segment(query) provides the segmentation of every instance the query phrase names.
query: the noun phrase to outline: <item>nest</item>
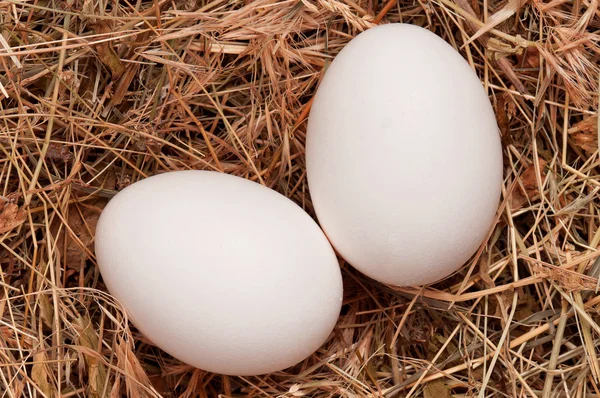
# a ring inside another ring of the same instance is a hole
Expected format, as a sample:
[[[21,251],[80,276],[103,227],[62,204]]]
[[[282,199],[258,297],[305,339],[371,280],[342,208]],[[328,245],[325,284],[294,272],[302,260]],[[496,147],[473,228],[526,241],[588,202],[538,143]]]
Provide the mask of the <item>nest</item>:
[[[34,2],[0,1],[0,320],[0,391],[4,397],[302,397],[590,397],[600,393],[598,289],[600,232],[598,131],[599,13],[597,1],[457,0],[388,1],[358,0],[255,0],[96,2],[85,0],[41,0]],[[257,377],[226,377],[188,367],[152,345],[127,320],[122,310],[107,292],[96,267],[93,246],[95,225],[102,208],[115,193],[137,180],[168,170],[211,169],[251,179],[283,193],[313,215],[304,164],[305,121],[312,98],[327,65],[352,37],[378,23],[403,22],[423,26],[441,36],[464,56],[481,78],[496,112],[504,149],[504,188],[494,230],[476,256],[457,273],[434,285],[418,288],[395,288],[372,281],[341,261],[346,296],[337,327],[322,348],[292,369]]]

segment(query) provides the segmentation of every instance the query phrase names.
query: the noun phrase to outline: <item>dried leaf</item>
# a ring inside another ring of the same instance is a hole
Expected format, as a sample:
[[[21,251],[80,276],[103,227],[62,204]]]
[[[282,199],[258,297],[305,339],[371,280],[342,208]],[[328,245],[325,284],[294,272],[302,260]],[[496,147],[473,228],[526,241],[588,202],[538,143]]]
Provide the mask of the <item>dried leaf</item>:
[[[522,194],[520,190],[516,189],[515,189],[509,199],[510,207],[512,212],[514,212],[522,208],[523,206],[527,201],[526,197]]]
[[[105,366],[94,356],[84,354],[85,362],[87,366],[88,376],[88,390],[89,396],[96,397],[104,396],[104,389],[106,385],[106,381],[107,375]],[[85,318],[79,317],[73,322],[78,332],[78,344],[91,350],[96,351],[98,350],[98,336],[92,325],[90,319],[86,316]]]
[[[53,390],[49,382],[49,377],[46,364],[47,357],[44,351],[34,354],[33,361],[32,371],[31,376],[33,380],[36,384],[39,389],[48,397],[55,397]]]
[[[533,162],[525,170],[520,177],[524,187],[526,196],[531,199],[539,193],[537,175],[535,165]],[[539,167],[542,180],[540,183],[542,182],[546,175],[545,167],[547,163],[544,159],[538,158]]]
[[[93,237],[98,219],[102,209],[107,202],[103,199],[99,199],[92,204],[94,205],[85,207],[73,205],[69,207],[67,220],[70,230],[63,225],[59,236],[57,238],[57,247],[68,268],[79,270],[84,264],[88,257],[86,250],[87,248],[91,253],[93,246]],[[60,219],[52,228],[54,237],[59,233]],[[64,238],[66,233],[66,245]],[[74,237],[71,231],[76,235]]]
[[[73,158],[73,154],[70,152],[66,146],[57,144],[55,143],[51,143],[48,148],[46,155],[47,158],[55,160],[60,160],[64,162],[69,162]]]
[[[102,63],[109,69],[113,80],[116,80],[126,71],[118,55],[114,49],[111,41],[105,41],[94,46]],[[108,24],[102,21],[98,21],[90,26],[97,34],[107,34],[112,32]]]
[[[576,145],[582,149],[588,156],[592,156],[596,151],[598,147],[598,140],[597,136],[585,133],[576,133],[571,136]]]
[[[437,355],[440,362],[445,361],[451,357],[458,349],[454,341],[448,342],[448,338],[436,332],[432,337],[430,341],[430,348],[428,354],[428,360],[433,360]],[[447,346],[442,353],[438,355],[439,351],[445,344]],[[456,360],[451,363],[458,364],[460,360]]]
[[[25,220],[27,216],[26,212],[17,205],[12,203],[7,203],[4,207],[0,216],[0,234],[5,233],[22,224]]]
[[[598,115],[587,117],[587,118],[577,123],[567,131],[571,134],[578,132],[590,133],[597,134],[598,130]]]
[[[568,130],[570,137],[577,147],[581,148],[589,157],[594,154],[598,148],[598,116],[594,115],[587,118],[576,124]]]
[[[489,272],[489,265],[486,259],[482,257],[480,261],[479,262],[479,274],[482,280],[488,288],[496,287],[495,286],[495,284],[492,278],[490,277]]]
[[[503,325],[504,325],[507,318],[508,318],[508,314],[513,302],[514,289],[512,288],[500,293],[493,296],[496,298],[497,305],[495,309],[494,315],[500,318]]]
[[[128,397],[146,397],[145,391],[140,386],[150,384],[148,377],[138,359],[133,352],[130,339],[124,339],[120,338],[115,351],[117,359],[117,366],[130,376],[125,379],[126,388]]]
[[[165,379],[162,375],[159,369],[155,374],[151,374],[149,377],[152,386],[155,390],[161,394],[165,395],[169,392],[169,388],[167,383]],[[120,395],[116,395],[115,398],[121,397],[120,396]]]
[[[508,142],[511,136],[510,133],[510,119],[512,115],[510,113],[510,103],[514,108],[514,103],[506,93],[502,93],[504,94],[499,95],[496,104],[496,117],[503,141]]]
[[[538,48],[534,46],[531,46],[526,48],[519,58],[519,64],[521,64],[527,68],[539,68],[540,64],[540,53]]]
[[[38,303],[40,311],[40,315],[43,323],[48,327],[52,327],[54,312],[54,308],[49,298],[46,294],[39,294],[38,297]],[[43,291],[46,287],[45,282],[47,281],[45,277],[42,273],[37,273],[37,291]],[[46,264],[42,259],[40,262],[40,269],[46,269]]]
[[[451,390],[441,379],[437,379],[426,384],[423,391],[423,398],[452,398]]]
[[[522,288],[518,292],[519,299],[515,313],[515,320],[522,321],[528,318],[538,311],[535,310],[537,304],[536,299],[531,295],[527,293]]]
[[[53,316],[54,310],[51,301],[46,295],[42,294],[39,296],[40,314],[43,322],[46,326],[51,327],[52,325]]]
[[[598,280],[594,278],[579,273],[575,271],[570,270],[549,264],[541,264],[533,261],[532,268],[536,276],[553,280],[569,291],[595,290],[598,284]]]
[[[528,200],[532,200],[539,192],[535,163],[532,162],[522,173],[519,178],[522,185],[513,190],[510,200],[511,209],[514,211],[520,209]],[[540,183],[542,183],[548,173],[545,169],[547,161],[541,158],[538,158],[539,167],[540,169],[541,179]]]

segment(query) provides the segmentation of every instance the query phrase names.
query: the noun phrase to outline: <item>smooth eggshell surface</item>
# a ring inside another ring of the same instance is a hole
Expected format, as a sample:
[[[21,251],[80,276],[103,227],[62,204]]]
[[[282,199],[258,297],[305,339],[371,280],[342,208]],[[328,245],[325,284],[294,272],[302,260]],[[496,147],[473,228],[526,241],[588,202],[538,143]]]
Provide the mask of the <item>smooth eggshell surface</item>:
[[[476,251],[490,229],[499,202],[502,179],[502,154],[497,124],[490,102],[479,79],[462,56],[438,36],[422,28],[406,24],[390,24],[374,28],[358,35],[340,52],[328,68],[315,97],[308,122],[306,149],[307,176],[312,199],[320,223],[331,243],[348,262],[366,275],[385,283],[404,286],[425,284],[441,279],[461,267]]]
[[[241,178],[209,171],[179,171],[154,176],[133,184],[116,195],[103,211],[97,226],[95,248],[100,271],[110,292],[123,304],[135,325],[148,339],[173,356],[188,364],[208,371],[232,375],[255,375],[280,370],[302,361],[322,345],[332,331],[340,311],[342,299],[342,281],[338,263],[332,248],[315,222],[298,206],[282,195],[258,184]]]

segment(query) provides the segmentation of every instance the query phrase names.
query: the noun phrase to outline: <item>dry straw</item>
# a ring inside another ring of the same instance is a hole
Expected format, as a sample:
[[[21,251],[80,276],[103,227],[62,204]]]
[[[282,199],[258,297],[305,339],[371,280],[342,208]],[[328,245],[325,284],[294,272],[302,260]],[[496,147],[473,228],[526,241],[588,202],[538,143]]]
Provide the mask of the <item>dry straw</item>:
[[[600,271],[600,234],[598,130],[597,104],[600,13],[597,0],[508,1],[446,0],[391,1],[355,0],[166,1],[0,0],[0,397],[8,397],[262,397],[273,396],[296,397],[590,397],[599,395],[600,365],[597,356],[600,334],[597,288]],[[328,63],[352,37],[378,23],[405,22],[429,28],[458,49],[481,78],[496,111],[504,148],[505,180],[501,205],[487,242],[461,271],[437,284],[423,288],[392,288],[375,283],[342,262],[346,303],[334,333],[320,350],[293,369],[260,377],[223,377],[191,368],[162,353],[135,330],[117,303],[107,294],[96,267],[93,251],[94,224],[107,200],[125,186],[144,177],[169,170],[213,169],[252,179],[280,191],[312,213],[304,164],[305,121],[312,96]]]

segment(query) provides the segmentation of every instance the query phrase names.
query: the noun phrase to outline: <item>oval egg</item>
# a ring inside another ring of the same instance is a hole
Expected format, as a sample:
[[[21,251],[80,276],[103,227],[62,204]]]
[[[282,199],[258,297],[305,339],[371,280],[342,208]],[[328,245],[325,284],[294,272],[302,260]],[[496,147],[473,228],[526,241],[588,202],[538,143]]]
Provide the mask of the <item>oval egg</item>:
[[[355,37],[337,56],[328,68],[315,97],[309,117],[306,144],[307,176],[312,199],[320,224],[336,250],[353,266],[368,276],[385,283],[403,286],[424,284],[436,281],[456,271],[475,253],[490,229],[497,209],[502,184],[502,155],[497,123],[488,97],[479,79],[466,61],[446,42],[426,29],[406,24],[390,24],[373,28]]]
[[[237,177],[210,171],[177,171],[149,177],[124,189],[109,202],[98,222],[95,241],[96,256],[103,279],[109,290],[124,306],[136,327],[154,344],[185,363],[208,371],[232,375],[256,375],[280,370],[302,361],[322,345],[332,331],[340,311],[342,299],[342,279],[335,253],[317,224],[299,207],[286,197],[259,184]]]

